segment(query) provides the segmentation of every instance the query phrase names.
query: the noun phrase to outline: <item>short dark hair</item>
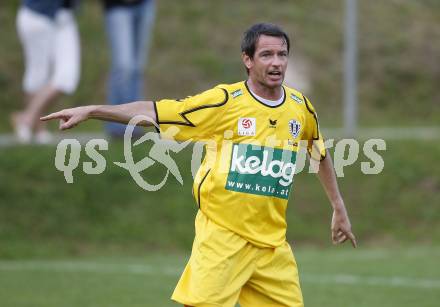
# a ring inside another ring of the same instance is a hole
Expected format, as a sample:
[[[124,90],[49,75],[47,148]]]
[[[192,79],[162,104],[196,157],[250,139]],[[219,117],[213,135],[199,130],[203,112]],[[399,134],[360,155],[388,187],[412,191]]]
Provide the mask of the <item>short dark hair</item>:
[[[283,38],[286,43],[288,52],[290,51],[290,41],[288,35],[278,26],[273,24],[267,23],[258,23],[250,27],[244,34],[241,45],[241,51],[243,52],[251,58],[253,58],[256,49],[256,45],[260,36],[264,35]]]

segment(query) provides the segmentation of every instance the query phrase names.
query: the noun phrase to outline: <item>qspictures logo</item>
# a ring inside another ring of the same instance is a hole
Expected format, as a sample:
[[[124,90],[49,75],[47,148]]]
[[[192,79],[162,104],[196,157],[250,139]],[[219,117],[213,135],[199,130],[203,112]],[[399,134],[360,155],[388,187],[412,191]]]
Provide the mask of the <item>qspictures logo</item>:
[[[259,146],[247,144],[234,144],[232,150],[232,154],[229,171],[226,183],[225,189],[235,191],[252,194],[277,197],[279,198],[288,199],[291,184],[292,185],[296,167],[295,163],[296,159],[296,152],[268,147]]]
[[[210,161],[220,160],[221,171],[227,174],[225,189],[252,194],[272,196],[287,199],[294,175],[305,170],[306,166],[307,149],[309,145],[307,140],[293,143],[289,139],[283,150],[275,148],[282,145],[275,145],[279,140],[269,137],[261,143],[252,138],[252,144],[246,143],[233,143],[234,130],[225,130],[223,137],[222,148],[228,148],[212,156]],[[139,115],[131,119],[124,134],[124,162],[112,162],[117,166],[127,170],[137,185],[146,191],[157,191],[164,186],[169,177],[173,176],[182,185],[183,180],[176,162],[170,153],[178,153],[188,146],[192,140],[188,140],[182,143],[177,142],[174,137],[178,134],[180,128],[173,126],[162,132],[167,138],[160,138],[157,133],[150,131],[139,139],[133,139],[134,127],[144,120],[160,128],[150,117]],[[336,177],[345,177],[344,169],[354,164],[359,159],[361,150],[363,154],[359,165],[363,174],[372,175],[381,173],[384,168],[384,160],[378,152],[386,150],[386,142],[381,139],[370,139],[361,144],[356,139],[342,139],[337,141],[328,138],[324,143],[326,149],[334,147],[333,161]],[[83,148],[80,142],[75,139],[64,139],[57,145],[55,160],[55,168],[63,173],[67,183],[74,183],[73,171],[80,166],[81,153]],[[85,155],[88,160],[82,163],[83,172],[90,175],[102,174],[106,169],[108,163],[101,152],[109,150],[109,142],[104,139],[91,139],[85,145]],[[215,148],[220,145],[214,140],[196,141],[192,150],[191,167],[193,179],[202,163],[204,147]],[[144,176],[143,172],[154,165],[158,165],[166,169],[160,183],[152,183],[149,178]],[[148,155],[137,161],[133,158],[132,148],[145,143],[150,143]],[[255,133],[251,127],[255,127],[254,118],[243,118],[239,120],[243,125],[243,133]],[[308,173],[315,173],[319,171],[320,160],[310,159]],[[299,130],[300,126],[293,125],[291,133]],[[299,151],[292,151],[292,145]],[[319,146],[312,146],[313,150]],[[315,156],[312,149],[311,156]]]

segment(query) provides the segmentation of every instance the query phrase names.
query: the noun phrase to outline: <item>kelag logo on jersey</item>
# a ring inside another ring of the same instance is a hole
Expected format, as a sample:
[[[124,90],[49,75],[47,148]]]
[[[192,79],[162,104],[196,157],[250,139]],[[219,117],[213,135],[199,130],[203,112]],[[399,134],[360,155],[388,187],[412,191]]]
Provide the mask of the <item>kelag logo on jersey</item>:
[[[291,151],[259,146],[253,146],[249,144],[234,144],[232,150],[232,156],[225,189],[235,191],[252,194],[279,197],[287,200],[295,171],[296,152]]]

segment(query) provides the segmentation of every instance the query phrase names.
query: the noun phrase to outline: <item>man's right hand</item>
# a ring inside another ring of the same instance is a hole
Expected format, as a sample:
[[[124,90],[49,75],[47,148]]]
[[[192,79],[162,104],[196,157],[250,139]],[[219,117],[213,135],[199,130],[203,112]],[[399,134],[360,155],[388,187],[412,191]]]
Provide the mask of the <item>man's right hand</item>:
[[[65,109],[58,112],[52,113],[46,116],[40,118],[40,120],[45,121],[56,119],[60,119],[60,127],[59,125],[60,130],[64,130],[72,128],[76,126],[80,123],[89,119],[91,112],[94,108],[94,106],[83,106],[69,109]]]

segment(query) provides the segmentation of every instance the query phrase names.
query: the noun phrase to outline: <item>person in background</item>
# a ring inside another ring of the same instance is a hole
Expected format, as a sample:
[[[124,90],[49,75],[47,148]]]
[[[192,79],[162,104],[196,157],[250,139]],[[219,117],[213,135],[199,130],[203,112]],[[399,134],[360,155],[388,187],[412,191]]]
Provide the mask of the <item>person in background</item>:
[[[49,143],[53,137],[39,120],[39,118],[55,100],[63,94],[72,94],[76,89],[79,81],[80,69],[80,44],[78,30],[73,11],[77,1],[73,0],[23,0],[17,16],[17,31],[24,51],[25,69],[23,81],[23,89],[25,93],[26,104],[24,109],[11,115],[12,124],[17,138],[20,143],[28,143],[33,140],[38,143]]]
[[[102,0],[105,16],[105,22],[111,53],[111,70],[108,82],[108,103],[114,105],[144,99],[144,72],[148,56],[149,46],[151,38],[152,29],[155,17],[155,0]],[[126,126],[118,123],[106,123],[106,132],[113,137],[119,137],[123,136]],[[141,132],[137,129],[137,133]]]

